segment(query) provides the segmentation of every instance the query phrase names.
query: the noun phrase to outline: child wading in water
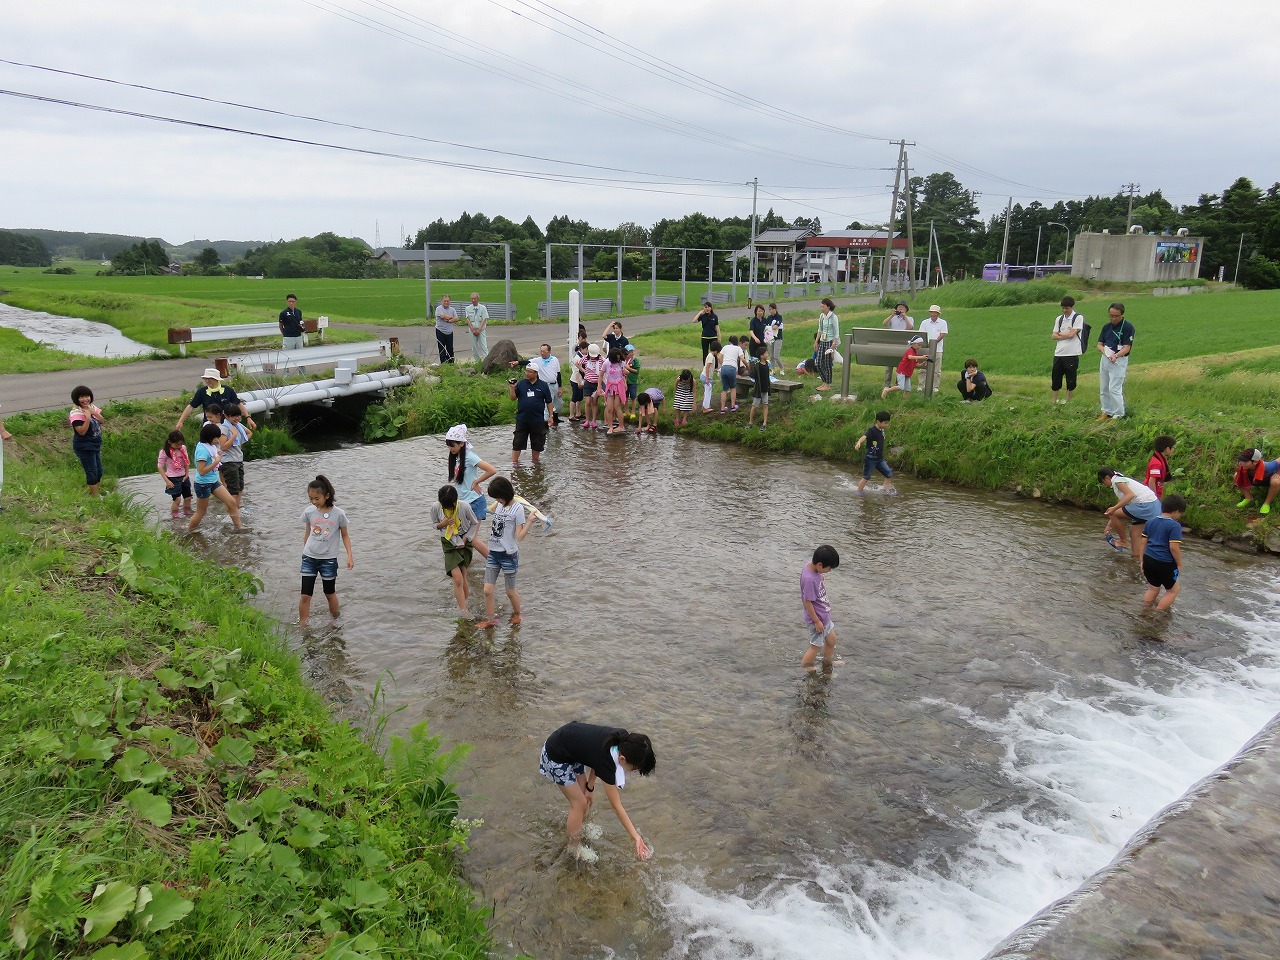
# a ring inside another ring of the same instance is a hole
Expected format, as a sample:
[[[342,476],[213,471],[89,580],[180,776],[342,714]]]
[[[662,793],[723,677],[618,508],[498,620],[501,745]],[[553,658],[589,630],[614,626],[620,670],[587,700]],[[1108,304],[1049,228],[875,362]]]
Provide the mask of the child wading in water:
[[[527,534],[535,519],[531,514],[527,517],[521,504],[515,502],[515,494],[510,480],[500,475],[489,482],[488,493],[498,504],[491,513],[491,531],[488,557],[486,562],[484,591],[486,612],[485,619],[476,626],[485,629],[497,626],[495,588],[499,573],[503,575],[507,597],[512,606],[511,625],[521,624],[521,603],[515,584],[518,565],[518,544]]]
[[[318,475],[308,484],[307,491],[310,502],[302,514],[305,532],[301,571],[301,590],[299,602],[299,625],[305,627],[308,623],[315,581],[319,575],[330,615],[336,619],[339,615],[339,602],[336,593],[337,561],[339,535],[346,554],[346,569],[353,570],[354,563],[346,513],[335,505],[335,489],[325,475]]]
[[[886,478],[883,487],[884,493],[889,494],[896,492],[892,480],[893,473],[885,458],[885,432],[892,416],[887,410],[875,413],[875,422],[855,444],[855,450],[860,450],[865,441],[867,447],[863,464],[863,476],[857,487],[857,493],[862,494],[873,472],[878,471]]]
[[[225,505],[236,530],[241,528],[240,513],[235,501],[220,481],[219,467],[221,459],[220,445],[222,434],[219,424],[207,422],[201,427],[200,440],[195,449],[196,478],[194,488],[197,507],[186,528],[191,532],[199,527],[208,509],[210,498],[216,498]]]
[[[1149,585],[1143,597],[1144,608],[1155,605],[1157,610],[1167,610],[1172,606],[1180,589],[1180,580],[1182,528],[1180,521],[1186,509],[1185,499],[1177,494],[1166,494],[1161,501],[1162,512],[1160,516],[1146,522],[1143,526],[1142,536],[1146,542],[1142,560],[1142,571]],[[1157,604],[1161,587],[1166,591]]]
[[[479,523],[470,505],[465,501],[459,501],[457,489],[451,485],[445,485],[438,490],[438,502],[430,507],[430,519],[440,533],[446,573],[452,580],[455,599],[463,616],[468,614],[469,587],[466,576],[472,561],[474,539],[479,531]]]
[[[814,670],[820,649],[825,666],[829,668],[839,662],[835,656],[836,632],[830,613],[830,606],[824,580],[824,574],[838,568],[839,558],[837,551],[830,545],[822,545],[815,549],[812,559],[801,572],[801,593],[804,617],[808,629],[809,645],[800,663],[805,669]]]
[[[656,767],[656,759],[649,736],[613,727],[595,725],[574,721],[559,728],[545,742],[539,764],[539,772],[558,786],[570,804],[566,827],[570,843],[578,848],[585,820],[590,813],[597,781],[605,783],[605,793],[610,805],[633,842],[637,857],[647,861],[654,852],[632,823],[622,804],[620,793],[630,775],[648,776]],[[579,853],[585,859],[595,859],[588,847]]]
[[[183,501],[182,509],[188,517],[193,513],[192,502],[192,489],[189,477],[190,460],[182,431],[173,429],[168,435],[165,443],[157,456],[157,470],[165,483],[165,488],[172,501],[171,516],[176,520],[179,516],[179,498]]]
[[[673,426],[687,425],[689,414],[693,411],[695,402],[693,375],[689,369],[683,369],[679,375],[675,384],[673,405],[675,410],[674,415]]]

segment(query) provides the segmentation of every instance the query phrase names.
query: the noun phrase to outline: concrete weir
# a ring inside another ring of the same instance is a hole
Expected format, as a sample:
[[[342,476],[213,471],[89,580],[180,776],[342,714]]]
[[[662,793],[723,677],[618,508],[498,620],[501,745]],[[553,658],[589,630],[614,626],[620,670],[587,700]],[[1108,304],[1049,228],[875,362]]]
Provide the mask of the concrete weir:
[[[270,388],[262,390],[244,392],[239,395],[244,409],[249,415],[269,412],[278,408],[305,403],[318,403],[330,401],[336,398],[377,391],[383,391],[394,387],[410,384],[412,376],[395,370],[374,372],[365,374],[356,373],[350,368],[339,365],[334,378]]]
[[[1145,826],[1111,863],[1072,894],[1050,906],[988,954],[987,960],[1087,960],[1150,957],[1234,958],[1272,960],[1280,943],[1280,719],[1278,715],[1232,760],[1199,783]]]

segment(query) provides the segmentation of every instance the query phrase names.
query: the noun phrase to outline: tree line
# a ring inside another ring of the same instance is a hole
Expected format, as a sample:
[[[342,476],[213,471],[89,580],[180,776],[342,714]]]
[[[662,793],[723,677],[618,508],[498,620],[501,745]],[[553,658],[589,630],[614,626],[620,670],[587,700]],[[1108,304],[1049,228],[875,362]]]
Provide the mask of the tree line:
[[[465,213],[451,222],[440,218],[403,240],[406,247],[420,249],[426,244],[461,247],[469,259],[433,268],[433,275],[446,279],[492,278],[503,276],[503,249],[483,244],[510,243],[513,279],[541,279],[545,274],[546,244],[551,243],[552,276],[568,277],[576,270],[577,244],[585,245],[584,269],[587,279],[613,279],[617,270],[616,246],[623,245],[623,279],[648,279],[652,268],[648,247],[721,251],[710,260],[713,280],[729,280],[732,269],[726,252],[747,247],[751,234],[750,216],[717,218],[696,211],[677,219],[664,218],[648,228],[631,221],[605,228],[563,215],[553,217],[543,230],[529,215],[518,223],[503,216]],[[1175,206],[1158,189],[1132,198],[1132,222],[1159,234],[1183,227],[1206,241],[1200,276],[1215,277],[1223,266],[1227,280],[1236,279],[1237,256],[1241,261],[1239,281],[1248,287],[1280,287],[1280,182],[1263,191],[1243,176],[1220,193],[1202,194],[1195,204]],[[984,263],[999,261],[1004,238],[1006,210],[982,221],[975,191],[969,190],[949,171],[911,178],[900,199],[894,228],[901,233],[909,204],[917,256],[924,257],[932,225],[944,273],[952,277],[978,276]],[[372,250],[361,240],[328,234],[263,244],[247,251],[227,268],[219,264],[216,251],[206,248],[183,272],[298,277],[366,278],[396,275],[393,265],[372,259]],[[1129,218],[1130,197],[1118,191],[1114,196],[1093,196],[1046,205],[1038,201],[1012,206],[1008,260],[1013,264],[1069,262],[1068,238],[1087,231],[1124,232]],[[156,266],[164,249],[152,240],[128,247],[113,258],[112,272],[143,272]],[[677,249],[660,249],[656,268],[659,279],[680,279],[682,259]],[[821,232],[820,221],[799,218],[789,222],[770,208],[759,220],[758,227],[810,227]],[[690,253],[686,260],[690,280],[707,280],[708,256]],[[885,224],[852,222],[845,229],[885,229]]]
[[[48,249],[42,240],[37,237],[24,234],[0,230],[0,265],[48,267],[52,262]]]

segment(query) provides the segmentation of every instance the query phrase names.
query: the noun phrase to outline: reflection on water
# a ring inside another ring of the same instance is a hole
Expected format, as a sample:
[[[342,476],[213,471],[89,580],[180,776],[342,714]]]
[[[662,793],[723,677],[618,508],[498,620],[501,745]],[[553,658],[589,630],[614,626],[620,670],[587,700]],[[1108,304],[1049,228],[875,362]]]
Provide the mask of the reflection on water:
[[[133,341],[109,325],[87,320],[27,310],[0,303],[0,326],[17,330],[30,340],[64,351],[100,357],[119,358],[149,355],[158,351],[153,347]]]
[[[286,622],[293,620],[305,485],[318,471],[330,476],[349,515],[357,569],[338,574],[344,621],[324,637],[290,635],[315,677],[351,688],[350,701],[365,704],[381,676],[396,730],[425,718],[448,741],[475,744],[460,783],[469,816],[484,817],[464,867],[494,911],[499,941],[542,957],[979,957],[1017,925],[1106,863],[1144,821],[1236,751],[1276,710],[1280,687],[1277,604],[1265,571],[1200,543],[1187,544],[1187,582],[1174,617],[1157,620],[1140,612],[1140,574],[1102,545],[1095,516],[903,480],[901,497],[854,497],[855,474],[799,455],[774,457],[671,437],[618,438],[561,430],[552,437],[542,467],[517,474],[516,490],[557,519],[522,542],[519,579],[525,625],[481,632],[458,620],[427,509],[446,466],[437,437],[248,464],[248,536],[229,537],[213,522],[198,546],[218,561],[247,565],[266,583],[260,602]],[[573,718],[626,725],[654,737],[658,771],[626,790],[627,809],[658,855],[641,865],[609,810],[598,811],[600,862],[588,866],[564,855],[564,800],[535,770],[542,740]],[[835,544],[843,562],[827,579],[845,663],[827,678],[797,669],[805,641],[798,596],[798,572],[819,542]],[[474,431],[480,455],[503,464],[510,429]],[[153,477],[135,482],[159,507],[163,496]]]

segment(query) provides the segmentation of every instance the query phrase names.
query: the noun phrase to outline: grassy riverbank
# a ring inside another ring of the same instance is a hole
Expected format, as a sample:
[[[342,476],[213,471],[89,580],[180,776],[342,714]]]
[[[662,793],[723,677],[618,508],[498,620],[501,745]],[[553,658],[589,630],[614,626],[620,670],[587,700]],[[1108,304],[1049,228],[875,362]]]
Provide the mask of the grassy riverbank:
[[[962,404],[954,385],[959,376],[957,357],[947,361],[942,392],[930,401],[917,394],[880,400],[881,368],[854,367],[850,385],[859,398],[850,404],[814,399],[814,377],[792,402],[773,405],[768,431],[746,428],[748,399],[737,414],[695,416],[683,434],[782,453],[794,452],[860,466],[861,455],[852,448],[880,408],[892,412],[889,442],[891,466],[915,476],[984,490],[1003,491],[1100,510],[1115,503],[1113,494],[1096,481],[1096,469],[1105,465],[1141,477],[1155,436],[1168,433],[1179,441],[1171,461],[1176,480],[1167,488],[1188,498],[1187,524],[1199,534],[1270,544],[1280,550],[1279,512],[1260,520],[1255,510],[1238,510],[1231,480],[1237,451],[1248,444],[1275,456],[1280,436],[1280,345],[1132,367],[1128,380],[1129,416],[1118,422],[1098,422],[1097,372],[1082,373],[1075,400],[1065,407],[1051,404],[1045,377],[992,375],[996,396],[983,403]],[[479,426],[512,420],[505,377],[485,377],[447,370],[441,384],[418,384],[395,393],[385,408],[370,408],[366,438],[389,439],[441,432],[457,421]],[[657,386],[672,398],[675,371],[645,369],[640,386]],[[669,401],[660,419],[664,432],[672,430]],[[386,433],[369,433],[372,417],[385,427]]]
[[[267,958],[484,957],[490,947],[483,914],[455,873],[453,857],[469,833],[446,773],[461,753],[442,756],[423,728],[379,754],[381,725],[373,718],[363,730],[335,721],[301,677],[296,657],[284,648],[272,621],[245,601],[257,588],[250,576],[194,558],[119,498],[87,503],[73,459],[46,463],[40,424],[12,417],[0,528],[5,588],[0,593],[0,621],[6,624],[0,684],[0,909],[17,957]],[[124,458],[154,457],[150,440]]]

